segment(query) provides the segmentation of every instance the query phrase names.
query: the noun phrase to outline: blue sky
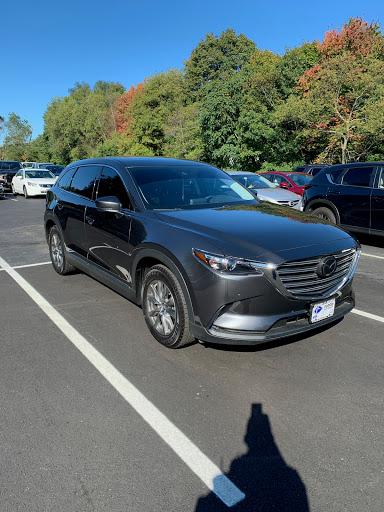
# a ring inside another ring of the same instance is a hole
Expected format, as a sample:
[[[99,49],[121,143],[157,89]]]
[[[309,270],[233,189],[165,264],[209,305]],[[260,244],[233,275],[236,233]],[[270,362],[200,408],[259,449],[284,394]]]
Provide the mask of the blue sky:
[[[293,1],[211,0],[187,2],[168,0],[159,1],[83,0],[45,1],[47,0],[2,2],[1,14],[0,81],[0,115],[7,117],[11,111],[32,123],[34,137],[43,132],[43,115],[49,103],[54,97],[66,95],[76,82],[88,82],[93,86],[97,80],[118,81],[128,88],[157,72],[182,66],[198,43],[209,32],[219,35],[227,28],[234,28],[237,34],[243,33],[261,48],[283,53],[285,48],[299,45],[303,42],[322,38],[325,31],[340,26],[351,17],[361,16],[367,21],[378,21],[384,24],[384,4],[382,0],[361,1],[351,0]]]

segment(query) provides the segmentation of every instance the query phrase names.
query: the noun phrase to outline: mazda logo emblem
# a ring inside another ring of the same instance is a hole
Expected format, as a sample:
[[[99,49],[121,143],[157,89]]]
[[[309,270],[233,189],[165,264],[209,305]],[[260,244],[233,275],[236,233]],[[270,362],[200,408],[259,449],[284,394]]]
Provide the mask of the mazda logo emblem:
[[[329,257],[322,258],[319,263],[317,267],[317,275],[320,277],[329,277],[333,275],[336,270],[337,266],[337,261],[335,257],[333,256],[327,256]]]

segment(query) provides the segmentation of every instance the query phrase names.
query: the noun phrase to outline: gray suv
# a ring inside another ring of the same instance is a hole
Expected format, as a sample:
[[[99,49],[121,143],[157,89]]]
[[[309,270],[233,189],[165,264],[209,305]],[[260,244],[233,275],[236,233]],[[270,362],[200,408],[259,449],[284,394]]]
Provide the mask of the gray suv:
[[[102,158],[75,162],[67,167],[47,194],[44,225],[52,263],[56,272],[63,275],[77,268],[87,273],[142,307],[147,326],[157,341],[170,348],[180,347],[196,339],[207,342],[230,344],[255,344],[313,329],[342,317],[355,306],[352,280],[360,253],[359,245],[352,236],[328,222],[290,208],[259,201],[244,187],[223,171],[203,163],[162,158]]]

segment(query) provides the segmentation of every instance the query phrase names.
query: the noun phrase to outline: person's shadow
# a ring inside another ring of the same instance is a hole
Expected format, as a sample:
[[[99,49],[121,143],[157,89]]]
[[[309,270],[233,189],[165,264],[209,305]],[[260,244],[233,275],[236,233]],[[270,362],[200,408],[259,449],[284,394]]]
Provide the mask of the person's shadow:
[[[235,492],[227,501],[227,506],[219,496],[226,498],[225,493],[227,493],[225,479],[222,475],[214,479],[213,484],[214,490],[206,496],[198,499],[195,512],[241,511],[284,512],[306,512],[310,510],[305,486],[296,470],[287,465],[281,455],[272,435],[268,416],[262,413],[262,404],[252,404],[252,411],[246,434],[244,439],[249,448],[248,452],[233,461],[226,476],[241,492]]]

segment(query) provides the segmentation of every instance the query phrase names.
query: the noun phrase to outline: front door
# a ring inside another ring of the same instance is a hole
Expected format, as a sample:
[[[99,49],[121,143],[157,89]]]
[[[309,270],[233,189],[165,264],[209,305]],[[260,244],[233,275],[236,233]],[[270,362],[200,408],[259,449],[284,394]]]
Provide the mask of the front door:
[[[131,286],[131,248],[129,243],[131,222],[131,203],[123,181],[115,169],[104,167],[101,174],[95,198],[99,198],[111,196],[117,197],[122,205],[121,213],[98,211],[94,201],[86,207],[85,220],[85,227],[89,260],[108,273]]]

